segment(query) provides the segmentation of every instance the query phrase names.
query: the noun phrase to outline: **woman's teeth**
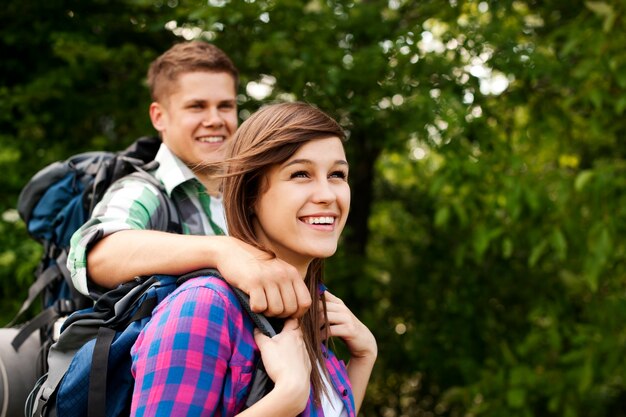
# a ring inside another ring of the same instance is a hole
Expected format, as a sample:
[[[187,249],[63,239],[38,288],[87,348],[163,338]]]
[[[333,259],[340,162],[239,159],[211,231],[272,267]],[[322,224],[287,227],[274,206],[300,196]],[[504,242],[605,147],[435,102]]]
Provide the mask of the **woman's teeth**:
[[[334,222],[334,218],[329,216],[325,216],[323,217],[309,217],[304,219],[304,222],[308,224],[333,224]]]

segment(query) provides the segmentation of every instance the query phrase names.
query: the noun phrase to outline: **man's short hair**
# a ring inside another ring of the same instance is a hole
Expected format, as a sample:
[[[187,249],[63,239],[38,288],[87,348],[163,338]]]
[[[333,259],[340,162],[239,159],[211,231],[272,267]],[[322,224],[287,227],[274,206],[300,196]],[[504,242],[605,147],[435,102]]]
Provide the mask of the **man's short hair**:
[[[149,68],[147,79],[153,101],[158,101],[168,94],[172,85],[181,74],[198,71],[215,72],[224,72],[232,75],[236,89],[238,85],[238,70],[228,56],[216,46],[202,41],[191,41],[176,44],[152,62]]]

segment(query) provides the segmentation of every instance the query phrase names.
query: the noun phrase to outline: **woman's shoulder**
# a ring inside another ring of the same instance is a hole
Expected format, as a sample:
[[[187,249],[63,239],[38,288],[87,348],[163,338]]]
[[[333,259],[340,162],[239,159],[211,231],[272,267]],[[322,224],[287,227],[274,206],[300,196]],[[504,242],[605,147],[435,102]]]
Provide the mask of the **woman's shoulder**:
[[[221,278],[214,275],[203,275],[185,281],[157,306],[157,309],[164,309],[173,304],[184,304],[193,303],[194,305],[203,304],[218,305],[227,310],[231,313],[235,311],[242,311],[242,307],[230,285]]]
[[[190,289],[199,288],[204,288],[219,292],[221,294],[234,294],[233,290],[227,282],[216,274],[212,274],[207,271],[207,275],[203,275],[192,278],[186,281],[179,286],[176,291],[185,291]]]

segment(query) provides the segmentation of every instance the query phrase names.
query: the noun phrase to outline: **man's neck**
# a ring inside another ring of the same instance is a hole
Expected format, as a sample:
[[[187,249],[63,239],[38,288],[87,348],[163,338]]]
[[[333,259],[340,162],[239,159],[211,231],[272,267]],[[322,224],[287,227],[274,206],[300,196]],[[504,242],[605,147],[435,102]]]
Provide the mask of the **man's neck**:
[[[211,174],[203,174],[197,173],[198,180],[203,184],[207,191],[207,193],[214,197],[218,197],[221,196],[220,183],[221,185],[221,179]]]

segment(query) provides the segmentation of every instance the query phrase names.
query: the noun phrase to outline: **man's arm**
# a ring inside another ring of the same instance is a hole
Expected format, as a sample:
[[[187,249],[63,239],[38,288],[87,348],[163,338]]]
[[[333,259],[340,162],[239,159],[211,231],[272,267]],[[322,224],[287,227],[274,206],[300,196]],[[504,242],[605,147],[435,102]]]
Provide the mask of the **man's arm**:
[[[234,238],[226,236],[202,236],[182,235],[150,230],[122,230],[107,236],[96,243],[89,251],[87,257],[87,269],[89,277],[98,285],[107,288],[112,288],[137,276],[157,274],[179,275],[202,268],[212,267],[218,269],[229,283],[250,295],[250,304],[253,311],[273,316],[287,317],[292,315],[299,317],[309,308],[311,301],[308,289],[294,267],[255,248]],[[237,278],[231,281],[231,277]]]
[[[273,259],[263,252],[236,239],[224,236],[181,235],[159,231],[160,208],[159,191],[152,184],[127,178],[115,183],[94,210],[93,216],[73,235],[68,260],[68,265],[75,287],[86,295],[98,296],[98,286],[105,289],[112,288],[137,276],[156,274],[166,274],[177,275],[203,268],[216,267],[230,284],[241,289],[250,295],[250,305],[255,312],[284,317],[291,315],[301,316],[312,303],[307,287],[293,267],[277,259]]]

